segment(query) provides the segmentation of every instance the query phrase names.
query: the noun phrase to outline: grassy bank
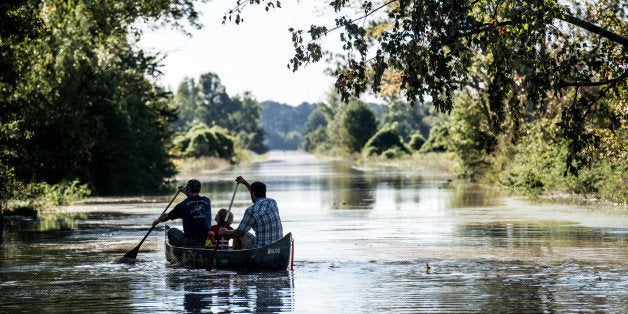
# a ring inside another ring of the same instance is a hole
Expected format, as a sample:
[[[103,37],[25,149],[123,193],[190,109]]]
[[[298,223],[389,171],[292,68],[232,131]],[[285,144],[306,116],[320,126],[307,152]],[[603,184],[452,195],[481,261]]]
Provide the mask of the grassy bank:
[[[356,157],[355,164],[361,167],[374,168],[410,170],[444,174],[442,173],[450,174],[455,177],[456,170],[456,165],[453,154],[449,153],[428,153],[424,154],[418,153],[402,155],[393,159],[390,159],[383,156],[376,156],[374,155],[367,157],[362,156]]]
[[[177,170],[176,180],[186,180],[190,178],[202,178],[228,169],[236,164],[244,164],[265,159],[267,155],[263,154],[258,154],[248,150],[237,150],[235,156],[230,160],[222,158],[212,157],[186,158],[177,159],[173,161]]]

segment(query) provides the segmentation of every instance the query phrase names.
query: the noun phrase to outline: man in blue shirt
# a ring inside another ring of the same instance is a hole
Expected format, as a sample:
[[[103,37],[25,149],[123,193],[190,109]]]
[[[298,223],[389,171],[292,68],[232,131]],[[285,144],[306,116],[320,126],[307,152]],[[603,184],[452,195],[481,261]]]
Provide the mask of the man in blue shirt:
[[[178,204],[168,213],[163,214],[153,222],[153,226],[165,221],[177,219],[182,219],[183,228],[183,232],[176,228],[171,228],[168,232],[168,236],[171,244],[177,246],[204,246],[208,231],[210,230],[212,221],[211,208],[211,199],[199,195],[201,188],[201,183],[197,180],[193,179],[188,181],[187,185],[179,190],[188,197]]]
[[[219,234],[234,238],[238,241],[234,241],[234,248],[238,249],[238,242],[240,242],[242,249],[248,249],[261,247],[275,242],[283,237],[283,231],[276,201],[266,197],[266,185],[261,182],[256,182],[249,184],[242,176],[237,176],[236,182],[244,184],[249,191],[253,205],[247,208],[241,221],[237,229],[231,231],[221,228]],[[248,233],[251,229],[255,232],[255,237]]]

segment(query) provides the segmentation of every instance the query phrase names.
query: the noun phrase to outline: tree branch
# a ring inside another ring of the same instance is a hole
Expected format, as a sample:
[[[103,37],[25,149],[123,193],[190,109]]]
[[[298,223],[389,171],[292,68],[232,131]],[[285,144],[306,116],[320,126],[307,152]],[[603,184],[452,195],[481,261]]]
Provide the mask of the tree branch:
[[[571,87],[590,87],[606,85],[613,84],[620,82],[628,78],[628,71],[626,71],[620,76],[613,79],[603,81],[593,82],[563,82],[557,85],[558,88]]]
[[[628,38],[622,36],[600,27],[592,23],[583,20],[568,14],[563,14],[565,15],[559,17],[559,19],[587,30],[610,40],[614,42],[624,46],[628,46]]]

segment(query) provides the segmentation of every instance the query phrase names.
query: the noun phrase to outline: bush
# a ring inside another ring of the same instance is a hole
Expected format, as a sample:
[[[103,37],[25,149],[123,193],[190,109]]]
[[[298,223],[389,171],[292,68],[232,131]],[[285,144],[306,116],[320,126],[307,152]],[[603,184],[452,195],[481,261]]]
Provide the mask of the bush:
[[[411,138],[409,144],[410,149],[414,151],[419,151],[422,147],[426,141],[424,137],[419,133],[416,133],[411,136]]]
[[[72,181],[62,181],[61,183],[53,185],[44,184],[44,197],[50,202],[54,205],[61,206],[68,205],[77,200],[89,196],[91,192],[87,184],[82,184],[77,180]]]
[[[424,153],[431,152],[443,152],[448,151],[449,141],[449,130],[447,125],[441,125],[433,127],[430,131],[430,134],[428,138],[425,143],[421,146],[420,152]]]
[[[305,151],[310,152],[315,152],[330,149],[332,145],[329,142],[329,138],[326,126],[320,126],[313,131],[309,133],[303,138],[301,146]]]
[[[210,128],[205,123],[197,123],[186,133],[175,138],[174,142],[176,153],[179,157],[214,157],[226,159],[231,159],[234,155],[235,151],[234,144],[234,140],[229,136],[227,131],[217,126]]]
[[[385,151],[392,150],[398,150],[392,156],[405,153],[409,153],[408,149],[405,146],[396,130],[393,125],[383,128],[373,135],[367,142],[364,147],[363,151],[366,156],[373,155],[382,155]]]
[[[403,149],[399,147],[394,147],[389,149],[388,149],[381,154],[383,156],[388,159],[392,159],[400,157],[408,153],[407,149]]]
[[[512,161],[507,167],[503,173],[502,178],[502,183],[513,188],[517,191],[526,194],[539,194],[545,191],[559,190],[562,185],[564,190],[566,176],[563,175],[565,169],[564,162],[567,153],[566,144],[562,141],[552,140],[558,138],[555,124],[550,120],[538,120],[529,123],[527,130],[527,134],[516,147],[516,153]]]

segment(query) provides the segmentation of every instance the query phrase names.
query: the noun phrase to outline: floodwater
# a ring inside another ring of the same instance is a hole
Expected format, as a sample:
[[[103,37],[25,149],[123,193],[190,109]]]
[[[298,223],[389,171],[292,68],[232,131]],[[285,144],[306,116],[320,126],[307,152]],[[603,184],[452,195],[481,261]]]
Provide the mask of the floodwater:
[[[416,312],[585,312],[628,313],[628,208],[615,206],[533,203],[484,186],[452,184],[447,175],[408,171],[359,169],[339,160],[319,160],[305,154],[272,152],[267,161],[216,173],[200,173],[197,177],[204,183],[202,193],[212,198],[214,210],[228,206],[237,176],[264,181],[268,187],[268,196],[277,200],[285,232],[293,233],[295,252],[293,270],[274,272],[248,272],[191,270],[169,266],[164,258],[163,223],[153,231],[142,246],[135,264],[121,264],[112,262],[137,245],[174,194],[157,197],[91,198],[41,222],[13,222],[15,226],[4,230],[0,239],[0,312],[34,311],[41,312],[308,312],[316,313]],[[251,199],[241,185],[232,209],[238,221]]]

